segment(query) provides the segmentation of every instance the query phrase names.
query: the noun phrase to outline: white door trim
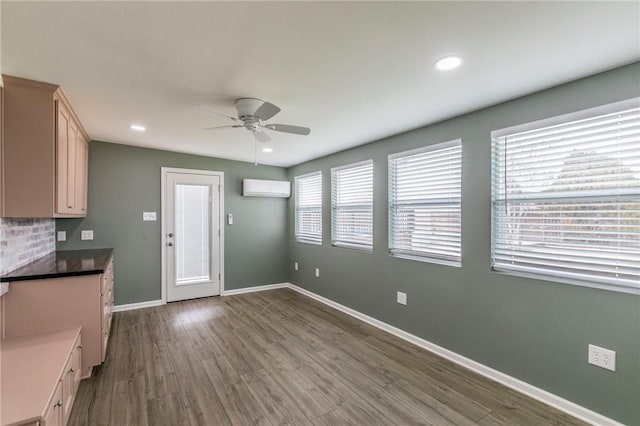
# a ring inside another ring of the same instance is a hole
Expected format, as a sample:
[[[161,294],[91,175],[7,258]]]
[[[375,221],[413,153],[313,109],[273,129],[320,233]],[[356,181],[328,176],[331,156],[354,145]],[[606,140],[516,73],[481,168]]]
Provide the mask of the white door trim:
[[[161,167],[161,269],[161,299],[162,303],[167,303],[167,270],[166,257],[167,253],[166,228],[167,226],[165,218],[166,198],[166,181],[167,173],[181,173],[199,175],[218,176],[220,180],[219,212],[220,246],[219,256],[220,260],[220,295],[224,295],[224,228],[224,172],[217,171],[189,169],[166,167]]]

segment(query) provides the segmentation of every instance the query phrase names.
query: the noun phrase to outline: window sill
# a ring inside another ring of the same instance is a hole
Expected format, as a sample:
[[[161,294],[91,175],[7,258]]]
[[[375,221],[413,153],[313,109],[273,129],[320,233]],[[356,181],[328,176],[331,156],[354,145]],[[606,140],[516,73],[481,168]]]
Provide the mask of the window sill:
[[[640,288],[636,288],[611,284],[599,283],[564,277],[560,277],[544,274],[539,274],[531,272],[516,271],[492,268],[491,271],[499,275],[512,276],[523,278],[533,279],[548,282],[572,285],[610,291],[627,294],[640,295]]]
[[[313,241],[300,239],[295,239],[296,242],[301,243],[315,245],[321,246],[322,244],[322,242]]]
[[[332,247],[344,248],[352,250],[369,254],[373,254],[373,248],[371,247],[364,247],[356,245],[345,244],[337,243],[332,243]]]
[[[388,254],[392,257],[408,260],[419,261],[419,262],[430,263],[460,268],[462,265],[461,261],[457,261],[435,258],[418,256],[406,254],[400,254],[391,252]]]

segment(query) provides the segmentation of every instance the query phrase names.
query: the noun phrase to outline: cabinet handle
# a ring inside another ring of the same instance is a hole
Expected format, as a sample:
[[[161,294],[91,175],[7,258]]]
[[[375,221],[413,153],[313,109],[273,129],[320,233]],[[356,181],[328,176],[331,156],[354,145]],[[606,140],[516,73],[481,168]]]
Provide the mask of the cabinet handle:
[[[80,345],[76,348],[78,349],[82,349],[83,347],[84,346]]]
[[[54,406],[54,408],[57,408],[62,407],[62,401],[58,401]]]
[[[74,373],[75,371],[74,367],[73,369],[72,367],[69,371],[69,373]]]

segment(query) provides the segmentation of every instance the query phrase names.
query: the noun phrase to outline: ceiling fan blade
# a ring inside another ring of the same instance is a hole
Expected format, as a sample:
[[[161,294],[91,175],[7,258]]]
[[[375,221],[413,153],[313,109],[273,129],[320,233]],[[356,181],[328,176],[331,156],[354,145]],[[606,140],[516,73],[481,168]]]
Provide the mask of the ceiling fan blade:
[[[282,110],[274,104],[268,102],[264,102],[255,112],[253,115],[256,117],[258,117],[264,121],[268,120],[280,112]]]
[[[238,118],[215,110],[206,106],[202,105],[193,105],[196,106],[219,115],[222,116],[229,118],[234,121],[238,121]]]
[[[240,125],[225,125],[223,126],[217,126],[204,128],[201,130],[211,130],[229,128],[240,128],[244,126]]]
[[[310,129],[306,127],[297,126],[281,124],[266,124],[265,127],[272,130],[282,132],[295,134],[300,135],[310,135]]]
[[[253,134],[256,140],[263,143],[271,141],[271,139],[265,132],[259,131],[254,131]]]

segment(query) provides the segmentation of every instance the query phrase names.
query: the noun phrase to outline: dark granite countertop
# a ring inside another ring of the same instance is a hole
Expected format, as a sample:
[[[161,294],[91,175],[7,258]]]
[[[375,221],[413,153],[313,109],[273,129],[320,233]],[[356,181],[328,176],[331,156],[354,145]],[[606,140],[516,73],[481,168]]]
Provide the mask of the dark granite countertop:
[[[63,277],[99,274],[103,273],[113,252],[111,248],[104,249],[95,249],[64,251],[56,251],[0,277],[0,282],[10,282]]]

